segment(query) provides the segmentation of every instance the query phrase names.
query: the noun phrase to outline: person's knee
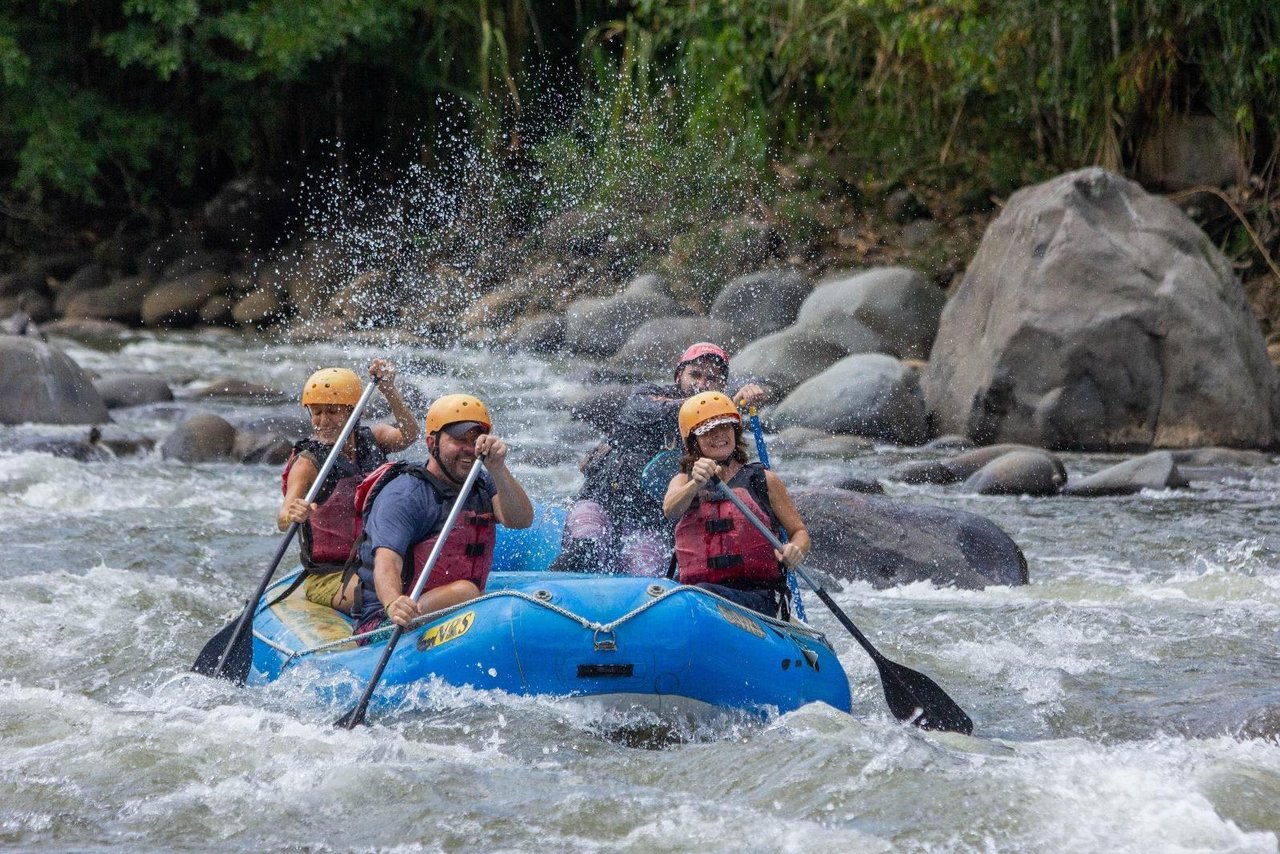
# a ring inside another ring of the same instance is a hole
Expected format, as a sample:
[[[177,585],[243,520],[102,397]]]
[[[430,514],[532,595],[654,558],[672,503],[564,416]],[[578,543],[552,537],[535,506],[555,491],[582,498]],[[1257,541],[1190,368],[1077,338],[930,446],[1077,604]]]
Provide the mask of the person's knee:
[[[454,606],[479,597],[480,589],[476,584],[468,580],[458,580],[429,591],[424,595],[426,612],[431,612]]]
[[[334,595],[330,603],[333,608],[347,614],[353,614],[357,592],[360,585],[360,578],[354,572],[351,577]]]
[[[595,501],[585,500],[575,503],[570,509],[565,519],[564,533],[565,539],[602,539],[608,536],[611,525],[609,516],[601,504]]]

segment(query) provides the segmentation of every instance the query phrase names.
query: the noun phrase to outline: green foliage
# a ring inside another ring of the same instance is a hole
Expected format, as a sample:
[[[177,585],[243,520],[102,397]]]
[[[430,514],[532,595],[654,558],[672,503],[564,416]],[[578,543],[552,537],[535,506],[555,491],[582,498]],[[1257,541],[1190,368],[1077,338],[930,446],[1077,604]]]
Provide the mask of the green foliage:
[[[1236,125],[1243,139],[1271,141],[1280,127],[1280,89],[1274,83],[1280,59],[1280,4],[1266,0],[1162,0],[1126,3],[1115,0],[1005,0],[997,5],[985,0],[731,0],[719,4],[636,0],[631,24],[651,32],[656,52],[669,58],[669,64],[709,82],[708,98],[744,109],[763,107],[773,140],[785,147],[817,145],[874,163],[891,178],[962,157],[985,173],[996,149],[1059,167],[1098,161],[1118,169],[1131,160],[1144,134],[1170,110],[1208,111]]]
[[[480,120],[496,132],[506,112],[518,109],[521,94],[516,82],[527,51],[538,49],[541,29],[532,3],[482,0],[127,0],[118,6],[81,0],[29,3],[0,13],[0,177],[30,201],[49,203],[58,198],[124,210],[174,200],[190,189],[199,195],[237,172],[252,170],[287,178],[297,177],[327,148],[355,145],[358,152],[410,150],[440,108],[440,96],[473,105]],[[545,3],[554,22],[577,24],[583,4]]]
[[[541,216],[579,207],[606,218],[612,235],[640,266],[670,249],[680,261],[682,296],[707,302],[726,278],[760,260],[758,230],[749,217],[776,192],[767,177],[769,155],[762,109],[741,107],[718,86],[701,86],[689,69],[664,78],[657,75],[653,39],[647,31],[615,22],[597,29],[584,62],[590,73],[583,102],[567,127],[550,135],[531,151],[543,189]]]
[[[37,0],[0,9],[0,169],[6,202],[67,200],[121,212],[196,201],[233,174],[252,170],[286,179],[299,177],[334,145],[356,165],[370,152],[411,153],[442,122],[458,123],[490,152],[519,149],[530,137],[540,141],[535,157],[553,190],[514,187],[515,206],[538,219],[577,202],[632,214],[654,204],[672,212],[663,233],[685,233],[690,216],[739,216],[773,192],[768,162],[804,150],[841,159],[843,178],[875,177],[878,183],[972,175],[1001,191],[1046,171],[1097,162],[1120,168],[1131,165],[1145,136],[1171,111],[1211,112],[1234,125],[1246,157],[1264,163],[1280,131],[1280,4],[1271,0],[1003,0],[541,0],[126,0],[118,5],[82,0]],[[542,70],[576,66],[578,109],[550,109]]]

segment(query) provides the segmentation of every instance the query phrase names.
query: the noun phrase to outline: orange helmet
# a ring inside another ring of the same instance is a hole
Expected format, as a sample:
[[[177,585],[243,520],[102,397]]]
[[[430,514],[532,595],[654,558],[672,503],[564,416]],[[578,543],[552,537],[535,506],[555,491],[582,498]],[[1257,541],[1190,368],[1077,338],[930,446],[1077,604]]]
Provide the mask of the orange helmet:
[[[465,422],[482,426],[486,433],[491,431],[492,427],[490,415],[484,403],[476,397],[465,394],[449,394],[437,398],[428,408],[425,418],[425,428],[428,435],[436,433],[450,425]]]
[[[330,404],[354,406],[359,402],[363,391],[361,381],[355,372],[344,368],[326,368],[314,372],[304,385],[301,397],[301,404],[306,407],[315,404]]]
[[[741,426],[741,415],[732,400],[722,392],[708,391],[692,396],[683,403],[680,409],[678,422],[681,436],[687,441],[691,434],[706,432],[706,430],[723,423],[731,423]]]

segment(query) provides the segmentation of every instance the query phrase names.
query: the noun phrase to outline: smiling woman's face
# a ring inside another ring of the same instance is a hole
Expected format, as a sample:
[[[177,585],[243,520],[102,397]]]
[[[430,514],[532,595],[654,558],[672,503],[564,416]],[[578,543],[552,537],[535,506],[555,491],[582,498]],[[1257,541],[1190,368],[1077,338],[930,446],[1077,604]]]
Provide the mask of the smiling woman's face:
[[[308,408],[310,412],[313,429],[318,439],[328,444],[332,444],[336,439],[349,419],[353,410],[353,406],[336,404],[311,404]]]
[[[696,437],[699,450],[703,455],[719,462],[728,459],[732,454],[736,446],[736,432],[733,424],[725,423],[713,428],[706,433]]]

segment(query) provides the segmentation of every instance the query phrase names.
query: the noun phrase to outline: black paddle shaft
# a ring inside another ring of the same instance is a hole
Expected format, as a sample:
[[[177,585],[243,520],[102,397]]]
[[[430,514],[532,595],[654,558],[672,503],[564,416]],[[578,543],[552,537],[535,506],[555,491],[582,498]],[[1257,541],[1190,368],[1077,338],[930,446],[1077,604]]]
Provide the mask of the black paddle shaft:
[[[925,675],[890,660],[880,653],[824,589],[799,565],[791,568],[819,598],[871,657],[878,668],[885,696],[891,711],[899,720],[908,721],[923,729],[971,734],[973,726],[971,719],[935,682]],[[713,476],[712,482],[767,539],[780,552],[784,545],[763,522],[749,510],[738,495],[718,477]]]

